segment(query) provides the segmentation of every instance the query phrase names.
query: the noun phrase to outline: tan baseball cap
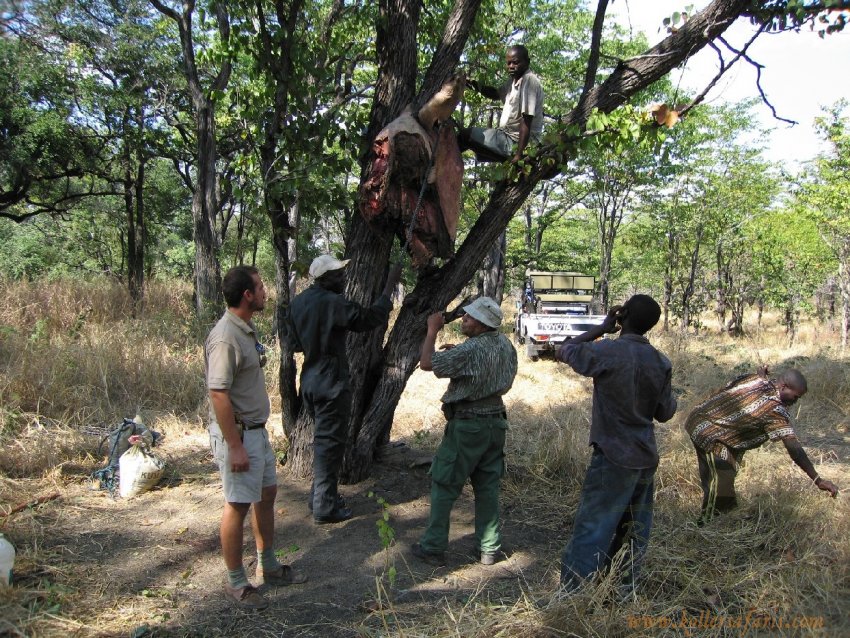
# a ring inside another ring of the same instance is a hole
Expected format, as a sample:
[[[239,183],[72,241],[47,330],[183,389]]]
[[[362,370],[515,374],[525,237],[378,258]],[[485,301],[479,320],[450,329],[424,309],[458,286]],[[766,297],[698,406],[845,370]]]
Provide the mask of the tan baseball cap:
[[[503,319],[503,314],[497,302],[491,298],[487,297],[480,297],[462,309],[473,318],[487,326],[493,328],[499,328]]]
[[[349,263],[349,259],[343,260],[339,260],[327,254],[315,258],[312,262],[309,269],[309,273],[312,277],[317,278],[330,271],[341,269]]]

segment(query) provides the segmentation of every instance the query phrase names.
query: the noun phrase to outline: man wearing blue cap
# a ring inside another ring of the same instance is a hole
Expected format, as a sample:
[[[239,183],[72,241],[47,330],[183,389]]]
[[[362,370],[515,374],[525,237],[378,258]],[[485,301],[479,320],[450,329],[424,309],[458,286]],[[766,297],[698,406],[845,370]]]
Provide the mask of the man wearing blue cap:
[[[443,346],[444,352],[435,352],[436,337],[444,324],[443,313],[429,315],[427,322],[427,333],[421,349],[420,369],[434,371],[437,378],[450,378],[448,389],[441,399],[447,420],[444,436],[433,461],[430,472],[432,479],[430,516],[427,527],[419,542],[412,546],[413,554],[427,563],[437,566],[445,565],[451,510],[467,479],[471,480],[475,501],[475,532],[481,564],[492,565],[501,546],[499,526],[499,489],[504,470],[504,448],[508,422],[502,396],[511,388],[517,369],[517,354],[510,341],[498,331],[503,317],[498,304],[491,298],[481,297],[465,307],[460,330],[468,339],[457,346]]]

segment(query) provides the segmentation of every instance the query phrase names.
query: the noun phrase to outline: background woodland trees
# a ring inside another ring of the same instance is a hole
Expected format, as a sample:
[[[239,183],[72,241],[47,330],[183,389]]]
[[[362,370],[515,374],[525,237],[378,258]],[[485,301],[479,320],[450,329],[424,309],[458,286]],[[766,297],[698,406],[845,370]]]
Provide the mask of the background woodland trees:
[[[583,270],[600,276],[599,309],[638,289],[663,299],[665,328],[700,330],[710,309],[720,331],[743,332],[745,307],[781,309],[791,339],[801,312],[810,309],[839,324],[846,344],[850,322],[850,239],[847,234],[847,105],[836,105],[820,125],[834,151],[797,179],[762,161],[757,145],[740,141],[751,126],[750,105],[702,106],[702,95],[683,95],[667,82],[666,75],[702,47],[711,46],[736,19],[749,19],[763,32],[814,27],[827,33],[843,28],[848,3],[715,1],[693,16],[671,15],[668,38],[651,48],[606,21],[607,0],[589,8],[584,3],[543,0],[508,5],[492,0],[346,2],[342,0],[265,0],[261,2],[37,0],[13,3],[0,19],[0,272],[9,277],[103,274],[123,280],[142,310],[146,279],[180,277],[194,280],[196,314],[202,327],[220,310],[220,272],[235,263],[255,263],[275,282],[276,316],[280,317],[313,256],[328,251],[351,259],[347,296],[369,304],[382,287],[390,260],[401,259],[393,228],[370,228],[357,213],[357,186],[370,167],[369,145],[375,134],[409,105],[421,105],[457,70],[492,84],[502,79],[505,45],[524,42],[546,90],[547,133],[543,144],[516,166],[467,165],[456,256],[419,272],[406,273],[406,296],[390,333],[352,335],[347,346],[356,386],[344,472],[349,481],[366,476],[377,448],[389,437],[394,408],[416,363],[427,314],[447,306],[466,288],[497,295],[521,283],[527,268]],[[296,392],[294,355],[282,346],[279,380],[292,469],[304,473],[310,467],[310,424]],[[490,123],[500,107],[469,92],[455,114],[459,124]],[[726,65],[744,56],[732,51]]]

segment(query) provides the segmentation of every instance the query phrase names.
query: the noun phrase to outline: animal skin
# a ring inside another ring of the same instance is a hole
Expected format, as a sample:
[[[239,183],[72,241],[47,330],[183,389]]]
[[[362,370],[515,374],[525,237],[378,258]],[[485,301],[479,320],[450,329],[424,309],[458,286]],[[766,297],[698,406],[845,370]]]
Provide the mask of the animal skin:
[[[372,145],[373,159],[369,176],[362,186],[360,196],[360,212],[371,225],[392,227],[404,243],[423,183],[427,183],[408,244],[414,268],[421,269],[435,257],[448,258],[454,254],[454,244],[460,207],[460,189],[462,184],[463,166],[455,130],[449,119],[463,95],[465,78],[458,76],[449,81],[414,115],[409,108],[394,120],[377,135]]]

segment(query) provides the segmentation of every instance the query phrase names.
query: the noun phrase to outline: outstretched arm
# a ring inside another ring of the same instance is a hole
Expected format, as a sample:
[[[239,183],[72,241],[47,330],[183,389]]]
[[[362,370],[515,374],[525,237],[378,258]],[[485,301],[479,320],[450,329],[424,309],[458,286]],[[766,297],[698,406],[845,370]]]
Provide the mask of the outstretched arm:
[[[500,94],[499,90],[495,87],[485,85],[481,85],[476,81],[468,78],[467,85],[468,86],[486,98],[493,100],[498,100],[504,98]]]
[[[605,334],[614,333],[618,332],[620,328],[617,323],[622,306],[612,306],[601,325],[594,326],[584,333],[564,341],[564,345],[589,342],[596,340]]]
[[[821,490],[828,491],[833,498],[837,497],[838,487],[831,482],[820,477],[819,476],[799,441],[795,438],[785,438],[783,443],[791,459],[814,481],[816,486]]]

